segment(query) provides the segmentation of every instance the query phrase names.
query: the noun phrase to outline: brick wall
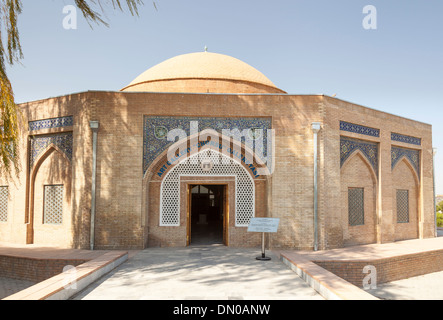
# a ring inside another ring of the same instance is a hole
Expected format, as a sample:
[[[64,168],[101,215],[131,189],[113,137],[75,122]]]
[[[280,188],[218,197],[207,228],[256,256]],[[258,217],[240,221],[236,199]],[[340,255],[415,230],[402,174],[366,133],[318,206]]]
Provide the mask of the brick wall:
[[[435,250],[426,252],[374,260],[360,261],[312,261],[320,266],[353,284],[359,287],[363,287],[363,280],[369,273],[363,273],[364,266],[374,266],[377,274],[377,283],[380,284],[422,275],[443,270],[443,250]]]
[[[375,216],[376,242],[382,243],[395,241],[397,236],[396,229],[397,225],[394,213],[395,195],[394,191],[397,182],[410,178],[410,171],[404,171],[396,176],[391,167],[391,146],[406,148],[419,151],[421,155],[420,184],[416,196],[417,202],[418,232],[416,238],[423,238],[434,237],[434,218],[432,214],[432,142],[431,125],[422,123],[333,98],[325,97],[326,113],[324,119],[322,140],[325,150],[326,159],[321,165],[325,171],[319,175],[322,180],[321,193],[324,197],[320,204],[320,211],[324,213],[321,220],[324,225],[324,236],[321,241],[324,248],[342,247],[338,230],[347,230],[346,222],[340,216],[345,209],[343,205],[343,198],[335,195],[336,190],[340,190],[340,179],[337,175],[343,175],[343,170],[347,170],[344,165],[340,170],[340,137],[346,137],[378,144],[378,168],[375,173],[377,180],[375,187]],[[377,137],[340,130],[340,120],[355,124],[377,129],[381,132]],[[392,132],[421,138],[421,145],[417,145],[391,140]]]
[[[63,272],[63,269],[67,266],[77,266],[88,261],[89,260],[73,259],[38,259],[21,257],[5,256],[0,256],[0,277],[3,277],[21,280],[26,280],[36,282],[40,282]]]
[[[84,113],[83,108],[87,109],[87,92],[25,103],[18,105],[24,118],[20,128],[20,165],[21,169],[18,178],[14,176],[8,181],[1,181],[2,185],[9,185],[10,195],[8,222],[0,225],[0,241],[24,244],[40,241],[34,238],[34,231],[33,222],[41,225],[42,203],[42,196],[38,195],[37,203],[33,197],[33,178],[30,172],[37,167],[29,167],[29,140],[31,136],[58,134],[62,132],[72,132],[74,139],[74,148],[81,143],[86,136],[79,134]],[[71,165],[64,162],[59,166],[56,152],[39,165],[42,170],[38,175],[38,169],[34,172],[37,177],[41,178],[41,182],[53,180],[58,176],[67,189],[64,210],[67,214],[64,220],[66,223],[60,228],[64,231],[59,232],[55,230],[49,231],[44,237],[43,243],[68,247],[77,246],[81,231],[85,226],[82,222],[80,211],[84,208],[84,203],[81,199],[85,195],[84,178],[88,173],[88,168],[82,165],[90,159],[87,155],[88,143],[73,152],[75,165]],[[54,128],[29,131],[27,123],[30,121],[62,117],[74,115],[74,125],[67,128]],[[32,211],[41,216],[33,218]],[[41,158],[37,158],[34,165],[38,164]],[[37,193],[41,191],[41,185],[36,189]],[[33,208],[33,203],[40,207]],[[85,150],[87,154],[80,154]],[[40,157],[46,157],[43,153]],[[85,211],[89,212],[89,207]]]
[[[341,207],[342,216],[341,214],[343,229],[343,241],[344,245],[352,245],[372,243],[376,243],[376,192],[376,179],[369,164],[360,153],[355,153],[343,166],[341,170],[341,197],[342,209]],[[363,188],[364,192],[364,224],[351,226],[348,219],[349,214],[348,203],[348,196],[349,188]]]
[[[68,248],[72,246],[72,234],[71,186],[72,182],[71,173],[71,164],[59,151],[52,149],[47,157],[44,158],[36,173],[33,188],[34,197],[33,198],[33,222],[34,236],[33,243],[43,245],[52,245],[57,244],[58,246]],[[44,190],[46,185],[63,185],[62,224],[50,224],[44,222],[44,209],[45,197]]]
[[[392,205],[394,213],[393,215],[394,219],[393,223],[395,226],[395,240],[402,240],[418,238],[419,234],[419,223],[418,200],[418,193],[417,182],[412,168],[407,164],[406,159],[397,164],[393,171],[393,203]],[[397,220],[397,202],[396,193],[397,189],[408,191],[409,203],[409,221],[398,223]]]

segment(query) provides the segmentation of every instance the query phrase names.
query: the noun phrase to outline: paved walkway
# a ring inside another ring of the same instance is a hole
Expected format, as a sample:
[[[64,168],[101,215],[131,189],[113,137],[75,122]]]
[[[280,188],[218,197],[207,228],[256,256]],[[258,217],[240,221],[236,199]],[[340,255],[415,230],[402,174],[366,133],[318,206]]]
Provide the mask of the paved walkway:
[[[259,261],[254,258],[260,254],[260,249],[230,248],[220,245],[211,245],[207,246],[193,246],[185,248],[155,248],[143,250],[115,270],[98,281],[73,298],[86,300],[90,299],[97,300],[105,299],[110,300],[140,299],[145,300],[230,300],[270,300],[275,299],[284,300],[309,299],[324,300],[321,296],[279,260],[279,257],[271,252],[265,253],[273,259],[269,261]]]
[[[267,255],[272,257],[271,261],[258,261],[254,258],[260,254],[260,249],[230,248],[220,245],[198,245],[185,248],[152,248],[140,251],[130,251],[128,261],[91,285],[72,299],[106,299],[113,300],[120,299],[181,300],[192,299],[196,300],[205,299],[217,300],[236,299],[262,300],[309,299],[322,300],[323,298],[298,276],[280,261],[278,252],[266,251]],[[397,252],[403,254],[420,251],[443,249],[443,237],[433,239],[415,240],[378,245],[377,244],[314,252],[297,251],[298,254],[325,259],[341,259],[373,257],[380,258]],[[368,293],[383,299],[401,300],[406,299],[434,299],[443,300],[443,271],[426,275],[379,285]],[[4,255],[8,254],[42,258],[70,258],[74,256],[80,258],[93,258],[106,252],[82,250],[61,249],[46,247],[0,244],[0,254]],[[33,284],[31,282],[0,278],[0,298]]]
[[[388,258],[388,257],[405,255],[423,252],[428,252],[436,250],[443,250],[443,237],[434,237],[436,238],[418,239],[406,240],[379,244],[375,243],[373,244],[359,245],[327,250],[311,251],[288,250],[300,255],[309,260],[319,260],[323,261],[330,260],[370,260]],[[282,250],[283,253],[286,250]]]
[[[383,284],[378,284],[376,289],[368,290],[369,293],[381,299],[390,300],[443,300],[443,271],[410,278]]]
[[[0,277],[0,300],[6,297],[25,289],[32,286],[32,285],[36,284],[35,282],[23,280],[12,279],[10,278]]]

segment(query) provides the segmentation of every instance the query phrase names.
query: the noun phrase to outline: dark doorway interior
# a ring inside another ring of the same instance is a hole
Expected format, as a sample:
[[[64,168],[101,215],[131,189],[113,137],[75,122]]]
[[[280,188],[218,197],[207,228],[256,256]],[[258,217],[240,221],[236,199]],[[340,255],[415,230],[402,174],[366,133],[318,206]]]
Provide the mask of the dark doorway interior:
[[[191,244],[208,244],[223,243],[223,234],[224,204],[223,202],[225,189],[225,185],[194,185],[191,189],[191,193],[192,197],[191,202]]]

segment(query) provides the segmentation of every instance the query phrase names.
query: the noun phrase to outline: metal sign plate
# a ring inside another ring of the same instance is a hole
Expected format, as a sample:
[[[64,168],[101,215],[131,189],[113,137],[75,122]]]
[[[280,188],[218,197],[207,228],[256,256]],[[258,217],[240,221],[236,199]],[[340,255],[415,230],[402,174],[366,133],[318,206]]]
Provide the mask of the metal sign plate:
[[[250,222],[248,226],[248,232],[259,232],[272,233],[276,233],[278,229],[280,219],[278,218],[251,218]]]

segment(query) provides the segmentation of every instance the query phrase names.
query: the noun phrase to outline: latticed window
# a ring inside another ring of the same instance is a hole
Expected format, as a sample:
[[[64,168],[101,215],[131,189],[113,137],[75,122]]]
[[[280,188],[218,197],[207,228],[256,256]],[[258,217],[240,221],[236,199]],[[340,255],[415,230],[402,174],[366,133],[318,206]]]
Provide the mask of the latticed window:
[[[397,212],[397,223],[408,223],[409,221],[409,191],[407,190],[397,190],[396,192]]]
[[[1,186],[0,189],[0,222],[7,222],[8,214],[8,207],[9,193],[8,186]]]
[[[44,207],[43,224],[62,224],[63,202],[63,185],[46,185],[44,188]]]
[[[348,205],[349,225],[351,226],[364,225],[364,188],[348,188]]]

